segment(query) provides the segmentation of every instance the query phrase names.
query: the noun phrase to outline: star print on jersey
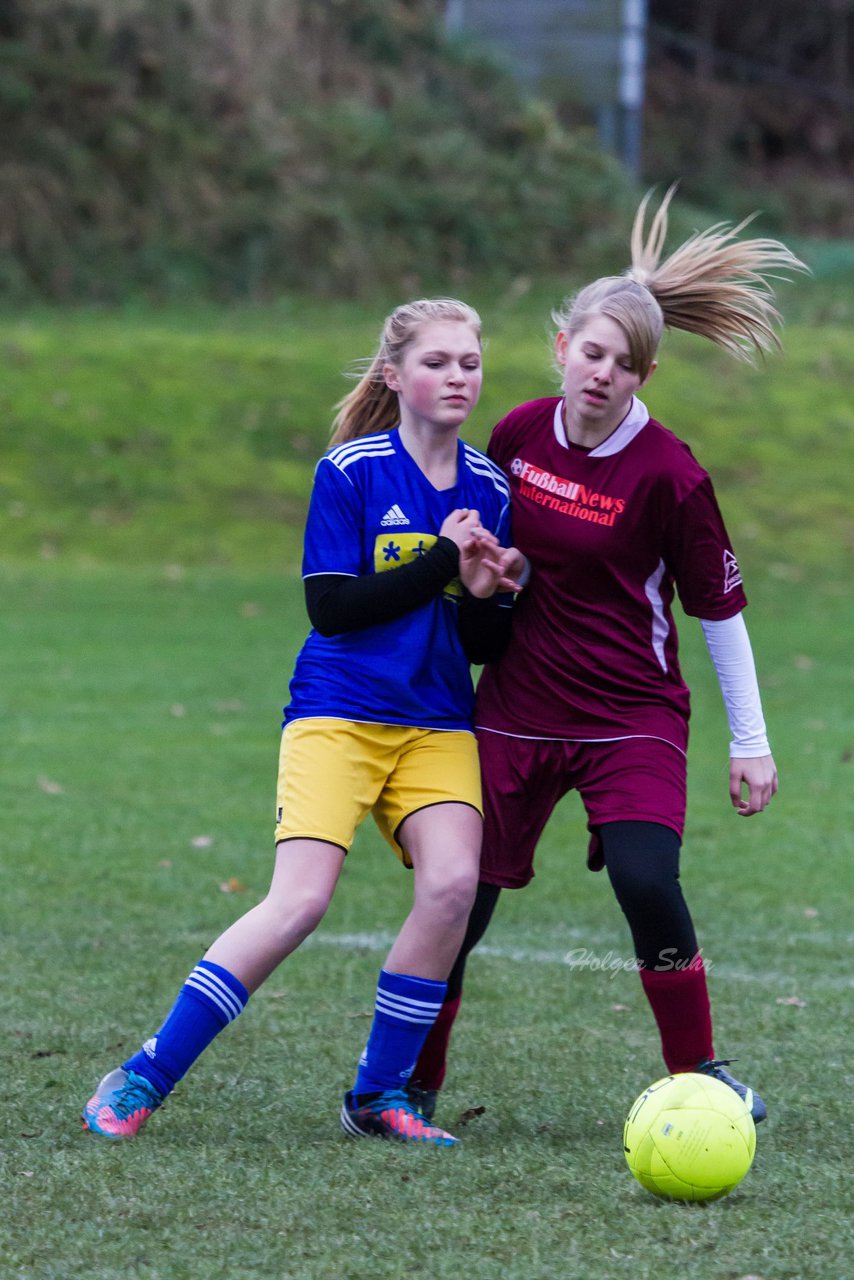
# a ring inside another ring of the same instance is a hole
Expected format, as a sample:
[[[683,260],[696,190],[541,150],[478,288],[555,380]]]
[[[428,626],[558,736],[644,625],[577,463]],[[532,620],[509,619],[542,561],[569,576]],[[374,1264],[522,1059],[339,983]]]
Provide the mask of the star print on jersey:
[[[391,539],[387,533],[377,536],[374,545],[374,571],[378,573],[388,571],[423,557],[437,541],[436,534],[399,532]],[[444,596],[457,602],[462,596],[462,586],[457,578],[444,587]]]

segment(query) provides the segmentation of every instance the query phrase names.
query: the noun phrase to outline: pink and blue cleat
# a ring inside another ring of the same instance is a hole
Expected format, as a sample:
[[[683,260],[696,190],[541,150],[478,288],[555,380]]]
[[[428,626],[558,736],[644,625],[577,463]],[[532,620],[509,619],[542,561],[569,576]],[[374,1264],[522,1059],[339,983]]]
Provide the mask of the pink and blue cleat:
[[[83,1128],[112,1140],[119,1140],[135,1136],[149,1117],[162,1103],[164,1098],[145,1077],[118,1067],[103,1078],[94,1094],[85,1105],[82,1114]]]
[[[346,1134],[355,1137],[376,1137],[404,1142],[447,1147],[458,1145],[458,1139],[427,1121],[405,1090],[390,1090],[379,1094],[355,1096],[351,1091],[346,1094],[340,1115],[341,1126]]]

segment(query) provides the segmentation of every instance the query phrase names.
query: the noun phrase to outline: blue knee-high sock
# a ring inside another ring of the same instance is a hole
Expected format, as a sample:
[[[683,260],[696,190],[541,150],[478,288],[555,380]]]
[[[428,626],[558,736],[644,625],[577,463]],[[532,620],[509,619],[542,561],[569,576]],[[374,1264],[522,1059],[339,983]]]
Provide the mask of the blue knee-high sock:
[[[220,1031],[240,1014],[248,1001],[249,994],[241,982],[227,970],[203,959],[196,966],[187,979],[163,1024],[154,1036],[147,1040],[139,1051],[123,1064],[124,1069],[143,1076],[164,1096],[169,1093]]]
[[[411,1074],[425,1039],[440,1010],[447,986],[447,982],[425,979],[381,970],[377,990],[374,1020],[365,1050],[360,1061],[353,1092],[358,1095],[403,1088]]]

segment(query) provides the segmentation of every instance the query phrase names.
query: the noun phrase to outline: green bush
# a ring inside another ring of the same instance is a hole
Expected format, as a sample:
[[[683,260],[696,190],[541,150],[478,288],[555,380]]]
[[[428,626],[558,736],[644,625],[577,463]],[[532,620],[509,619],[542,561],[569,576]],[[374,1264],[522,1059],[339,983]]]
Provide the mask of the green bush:
[[[280,14],[252,3],[219,13],[200,2],[176,6],[145,0],[119,6],[68,0],[64,5],[37,4],[0,39],[0,196],[5,212],[0,234],[0,278],[12,294],[115,302],[141,287],[157,298],[178,298],[190,291],[223,298],[266,298],[293,286],[356,295],[382,287],[449,287],[486,270],[500,276],[570,267],[592,240],[612,239],[632,198],[625,175],[589,136],[565,130],[544,106],[526,101],[511,78],[476,50],[449,43],[429,4],[297,0]]]

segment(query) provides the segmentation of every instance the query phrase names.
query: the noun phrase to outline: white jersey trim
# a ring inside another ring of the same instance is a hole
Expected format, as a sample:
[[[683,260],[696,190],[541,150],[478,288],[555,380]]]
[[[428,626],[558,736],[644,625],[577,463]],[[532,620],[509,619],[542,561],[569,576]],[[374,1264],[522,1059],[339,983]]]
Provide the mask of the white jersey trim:
[[[510,497],[510,487],[504,472],[486,455],[463,441],[463,449],[464,459],[468,469],[474,473],[491,479],[496,490],[509,501]]]
[[[324,461],[329,461],[343,473],[353,463],[364,457],[387,456],[394,456],[396,452],[394,444],[387,433],[359,437],[355,440],[338,445],[320,459],[318,465]]]
[[[567,742],[586,743],[599,743],[623,741],[639,739],[648,739],[662,742],[672,747],[681,755],[686,756],[686,752],[676,744],[658,735],[644,734],[616,735],[612,737],[594,738],[555,737],[543,735],[527,734],[517,734],[490,728],[482,725],[476,725],[476,731],[481,732],[487,732],[516,739],[530,741]]]
[[[633,396],[629,411],[616,429],[603,441],[587,453],[588,457],[595,458],[611,456],[620,452],[634,439],[650,420],[649,412],[643,402]],[[554,420],[554,434],[559,445],[565,449],[569,448],[563,417],[565,398],[560,400],[556,406]]]
[[[334,576],[351,577],[355,578],[361,575],[337,570],[326,571],[325,569],[314,573],[304,574],[303,576],[303,580],[316,576]]]
[[[661,559],[656,569],[644,584],[644,590],[652,609],[652,624],[651,641],[653,650],[663,673],[667,674],[668,670],[665,652],[665,644],[670,631],[666,620],[664,607],[659,587],[666,570],[665,562]]]

